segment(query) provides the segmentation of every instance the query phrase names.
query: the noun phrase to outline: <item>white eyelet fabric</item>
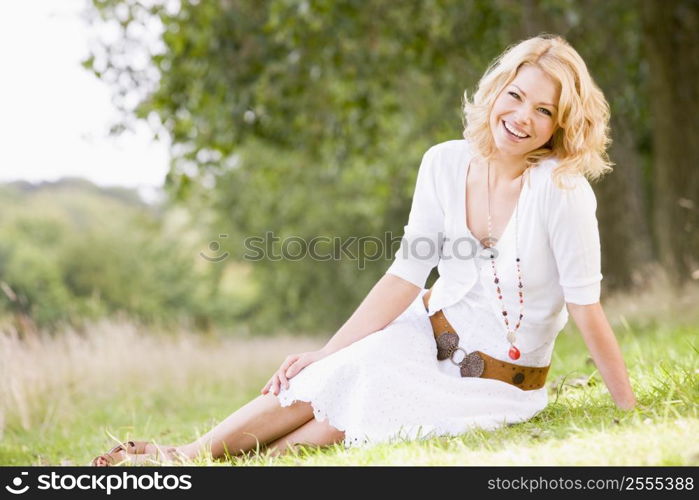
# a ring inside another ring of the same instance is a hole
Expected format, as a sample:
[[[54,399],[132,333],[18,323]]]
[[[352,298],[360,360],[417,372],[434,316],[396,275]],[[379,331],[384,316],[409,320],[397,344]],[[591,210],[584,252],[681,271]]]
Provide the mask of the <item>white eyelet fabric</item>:
[[[287,406],[298,400],[312,403],[316,420],[327,420],[329,424],[345,433],[345,447],[366,446],[399,440],[412,440],[444,435],[458,435],[475,428],[491,430],[506,424],[526,421],[541,411],[548,403],[546,388],[525,391],[505,382],[490,379],[461,377],[458,367],[449,360],[440,361],[436,359],[437,350],[430,322],[422,301],[423,289],[417,298],[399,317],[386,327],[306,367],[289,381],[289,389],[280,388],[278,399],[282,406]],[[508,345],[501,319],[496,317],[485,296],[485,288],[478,282],[459,302],[445,309],[445,314],[460,336],[462,346],[468,351],[479,350],[497,358],[523,365],[546,366],[549,362],[554,339],[532,351],[524,353],[517,362],[507,358]]]

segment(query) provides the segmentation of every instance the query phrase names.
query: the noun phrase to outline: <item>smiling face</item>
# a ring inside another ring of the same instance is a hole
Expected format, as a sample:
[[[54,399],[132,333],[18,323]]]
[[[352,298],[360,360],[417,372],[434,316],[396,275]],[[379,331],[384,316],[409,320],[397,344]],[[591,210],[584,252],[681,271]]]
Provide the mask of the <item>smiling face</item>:
[[[561,92],[558,83],[536,66],[525,64],[518,71],[513,81],[507,84],[495,100],[490,116],[490,127],[499,156],[520,158],[546,144],[556,130],[557,110],[556,106]]]

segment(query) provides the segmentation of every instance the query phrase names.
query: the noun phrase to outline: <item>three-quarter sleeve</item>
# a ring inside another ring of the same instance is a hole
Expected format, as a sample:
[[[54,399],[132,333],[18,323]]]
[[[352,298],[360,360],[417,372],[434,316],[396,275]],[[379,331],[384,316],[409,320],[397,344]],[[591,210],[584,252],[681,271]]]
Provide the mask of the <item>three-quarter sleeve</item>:
[[[437,183],[438,151],[434,145],[423,156],[418,172],[408,223],[404,227],[404,232],[400,246],[394,257],[394,261],[386,272],[395,275],[423,288],[431,271],[439,262],[444,236],[444,210],[438,198]]]
[[[601,282],[601,251],[598,224],[596,217],[597,202],[594,192],[587,179],[582,175],[575,175],[564,178],[564,184],[572,189],[561,189],[556,186],[552,178],[548,179],[545,213],[550,244],[554,257],[565,302],[583,305],[596,303],[600,300]]]

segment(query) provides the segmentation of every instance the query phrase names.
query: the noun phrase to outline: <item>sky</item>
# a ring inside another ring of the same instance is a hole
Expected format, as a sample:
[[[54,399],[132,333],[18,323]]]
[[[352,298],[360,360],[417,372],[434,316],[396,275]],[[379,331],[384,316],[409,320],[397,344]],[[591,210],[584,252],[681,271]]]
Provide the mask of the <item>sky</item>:
[[[55,180],[64,176],[84,177],[100,185],[137,187],[145,198],[152,197],[163,184],[168,168],[168,152],[166,142],[151,140],[149,126],[142,122],[135,133],[127,133],[118,138],[108,136],[109,125],[119,116],[112,102],[110,88],[83,68],[79,62],[88,55],[88,41],[95,34],[80,14],[87,0],[0,0],[0,182],[21,179],[30,181]]]

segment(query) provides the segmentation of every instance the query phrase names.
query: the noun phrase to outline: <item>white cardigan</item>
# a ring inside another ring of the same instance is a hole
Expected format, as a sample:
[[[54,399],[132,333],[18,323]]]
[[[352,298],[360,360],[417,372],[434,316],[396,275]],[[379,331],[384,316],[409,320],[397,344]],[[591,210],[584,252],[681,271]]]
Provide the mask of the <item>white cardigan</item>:
[[[519,200],[518,241],[524,300],[524,317],[521,328],[531,330],[532,334],[519,336],[517,344],[522,352],[528,352],[540,346],[563,328],[568,319],[565,303],[592,304],[599,301],[602,275],[599,233],[596,216],[596,197],[587,179],[583,175],[564,176],[565,184],[573,189],[565,190],[556,187],[551,174],[557,163],[555,159],[548,159],[528,170]],[[473,286],[479,278],[492,298],[491,303],[494,312],[502,318],[502,307],[497,296],[490,265],[476,266],[474,258],[489,259],[489,254],[469,231],[466,222],[466,170],[473,151],[466,140],[451,140],[431,147],[424,155],[419,169],[409,217],[400,246],[387,272],[423,288],[432,269],[438,265],[439,278],[434,284],[429,306],[430,315],[459,301]],[[519,306],[515,261],[515,216],[514,211],[501,238],[495,246],[495,262],[506,308],[510,315],[511,328],[516,324]]]

